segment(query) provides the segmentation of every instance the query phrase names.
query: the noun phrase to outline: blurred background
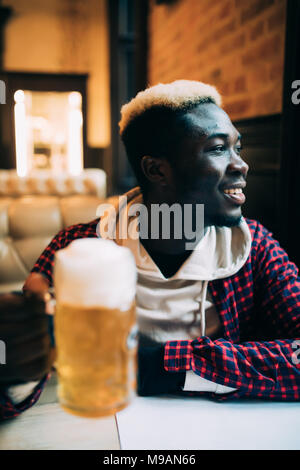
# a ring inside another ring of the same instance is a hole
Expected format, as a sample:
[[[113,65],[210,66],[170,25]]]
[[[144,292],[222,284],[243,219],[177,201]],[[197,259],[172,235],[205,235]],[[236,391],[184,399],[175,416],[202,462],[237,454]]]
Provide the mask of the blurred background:
[[[0,7],[0,78],[6,86],[0,90],[0,170],[15,170],[20,179],[39,171],[49,172],[55,177],[67,172],[75,176],[87,169],[101,169],[106,173],[108,195],[119,194],[136,185],[117,131],[121,106],[146,86],[181,79],[199,80],[215,85],[223,96],[224,107],[243,136],[243,156],[250,167],[244,215],[258,220],[270,229],[288,251],[291,258],[299,264],[300,155],[298,142],[300,105],[292,104],[292,83],[300,77],[300,1],[294,0],[2,0]]]

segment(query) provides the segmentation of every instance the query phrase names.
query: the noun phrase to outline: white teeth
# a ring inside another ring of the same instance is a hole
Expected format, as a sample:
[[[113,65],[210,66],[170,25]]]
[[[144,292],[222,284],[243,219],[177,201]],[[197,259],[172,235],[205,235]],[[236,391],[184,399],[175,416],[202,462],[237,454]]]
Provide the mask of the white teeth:
[[[242,193],[242,188],[237,188],[233,189],[226,189],[225,188],[224,193],[229,194],[237,194]]]

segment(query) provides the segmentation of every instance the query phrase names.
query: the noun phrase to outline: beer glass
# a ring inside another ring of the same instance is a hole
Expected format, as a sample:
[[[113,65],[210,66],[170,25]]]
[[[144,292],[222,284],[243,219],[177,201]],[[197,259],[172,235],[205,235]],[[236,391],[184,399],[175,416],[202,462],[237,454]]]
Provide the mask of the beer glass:
[[[113,241],[87,238],[73,241],[69,246],[55,253],[54,282],[56,299],[55,334],[57,348],[58,394],[60,404],[65,410],[77,415],[95,417],[113,414],[126,406],[134,394],[136,377],[136,345],[132,338],[135,327],[135,304],[136,272],[135,261],[129,249],[116,245]]]

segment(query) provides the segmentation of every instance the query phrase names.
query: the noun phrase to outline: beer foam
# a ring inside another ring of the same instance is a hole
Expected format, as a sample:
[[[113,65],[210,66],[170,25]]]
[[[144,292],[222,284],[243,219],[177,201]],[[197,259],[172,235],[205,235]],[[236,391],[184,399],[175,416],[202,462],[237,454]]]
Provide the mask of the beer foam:
[[[71,305],[88,307],[101,306],[109,308],[117,308],[124,311],[128,309],[135,297],[137,276],[135,261],[131,251],[127,248],[119,246],[114,242],[110,240],[86,238],[75,240],[70,243],[67,247],[56,252],[54,270],[54,283],[56,299],[60,303]]]

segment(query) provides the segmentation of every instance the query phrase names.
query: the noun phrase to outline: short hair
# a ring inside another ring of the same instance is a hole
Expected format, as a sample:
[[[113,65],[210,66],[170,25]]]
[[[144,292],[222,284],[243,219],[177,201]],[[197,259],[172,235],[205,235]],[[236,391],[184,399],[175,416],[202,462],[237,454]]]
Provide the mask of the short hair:
[[[121,108],[121,119],[119,123],[121,137],[124,144],[128,158],[139,184],[144,191],[147,186],[147,180],[141,168],[141,160],[143,156],[163,157],[174,163],[175,155],[179,143],[183,137],[187,136],[191,126],[184,118],[185,114],[190,110],[203,103],[213,103],[221,107],[221,97],[215,87],[198,81],[178,80],[168,84],[158,84],[138,93],[132,100]]]

